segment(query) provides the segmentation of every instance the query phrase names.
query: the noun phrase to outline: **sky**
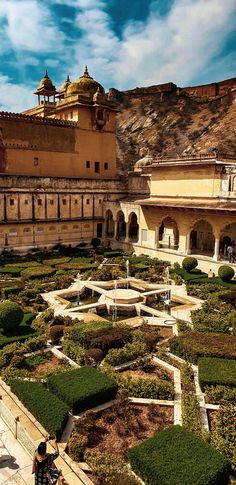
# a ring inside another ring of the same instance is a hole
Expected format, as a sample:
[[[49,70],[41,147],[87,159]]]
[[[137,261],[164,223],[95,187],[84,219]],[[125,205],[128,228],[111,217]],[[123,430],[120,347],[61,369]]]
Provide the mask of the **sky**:
[[[87,64],[90,74],[103,85],[107,91],[111,86],[121,90],[173,81],[180,86],[202,84],[221,80],[236,76],[236,0],[0,0],[0,110],[17,112],[36,105],[36,98],[33,94],[37,87],[47,68],[50,77],[58,89],[69,73],[71,80],[78,79]]]

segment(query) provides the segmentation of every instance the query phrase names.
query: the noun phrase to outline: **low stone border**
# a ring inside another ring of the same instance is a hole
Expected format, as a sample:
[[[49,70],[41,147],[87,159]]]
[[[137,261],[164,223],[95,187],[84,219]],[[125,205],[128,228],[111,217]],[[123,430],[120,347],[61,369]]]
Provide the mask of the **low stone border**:
[[[209,432],[209,423],[207,414],[206,409],[205,397],[199,385],[198,372],[198,367],[192,364],[191,365],[194,376],[194,381],[196,392],[196,397],[199,403],[200,408],[200,412],[202,424],[205,430]],[[167,355],[173,359],[174,359],[180,363],[185,364],[187,364],[185,360],[167,351]]]
[[[39,443],[44,440],[44,438],[47,432],[28,410],[24,407],[20,400],[13,394],[8,386],[0,379],[0,392],[2,395],[2,400],[15,420],[19,421],[22,427],[27,430],[26,432],[31,441],[35,443],[35,450]],[[67,455],[59,442],[58,444],[60,452],[60,456],[57,460],[58,469],[62,470],[62,475],[64,479],[64,485],[94,485],[93,483],[86,475],[76,462],[75,462]],[[50,442],[48,444],[48,449],[50,453],[55,451]],[[26,450],[32,458],[32,445],[30,449],[25,446]],[[7,421],[6,423],[9,428]]]

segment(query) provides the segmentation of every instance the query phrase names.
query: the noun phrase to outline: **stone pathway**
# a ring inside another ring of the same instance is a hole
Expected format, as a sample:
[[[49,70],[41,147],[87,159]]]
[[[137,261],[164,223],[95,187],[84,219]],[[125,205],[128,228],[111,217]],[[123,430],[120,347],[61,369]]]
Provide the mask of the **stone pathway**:
[[[0,485],[33,485],[34,481],[33,476],[31,472],[32,468],[32,461],[29,455],[19,443],[13,436],[13,435],[1,418],[0,419]]]

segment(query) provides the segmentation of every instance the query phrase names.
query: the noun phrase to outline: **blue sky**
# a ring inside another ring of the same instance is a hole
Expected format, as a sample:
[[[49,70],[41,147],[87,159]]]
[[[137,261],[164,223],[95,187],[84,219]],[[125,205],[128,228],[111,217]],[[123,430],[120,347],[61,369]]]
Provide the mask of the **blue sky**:
[[[86,63],[91,74],[107,88],[112,87],[124,89],[172,81],[181,86],[206,83],[236,76],[236,57],[235,53],[236,39],[236,0],[0,0],[0,109],[18,111],[28,108],[35,104],[33,93],[47,68],[50,76],[58,89],[69,73],[73,80],[79,78]]]

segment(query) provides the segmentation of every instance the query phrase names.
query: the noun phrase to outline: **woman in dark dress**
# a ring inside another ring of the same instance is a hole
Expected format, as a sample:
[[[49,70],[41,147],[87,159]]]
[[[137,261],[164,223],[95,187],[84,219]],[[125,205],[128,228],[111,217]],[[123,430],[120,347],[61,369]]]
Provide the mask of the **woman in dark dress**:
[[[54,467],[53,461],[59,456],[59,451],[58,446],[56,440],[55,441],[56,452],[50,454],[46,452],[46,442],[50,440],[48,435],[45,439],[45,441],[40,443],[34,457],[32,470],[32,474],[35,474],[35,485],[50,485],[50,483],[55,483],[55,481],[51,481],[50,469]]]

